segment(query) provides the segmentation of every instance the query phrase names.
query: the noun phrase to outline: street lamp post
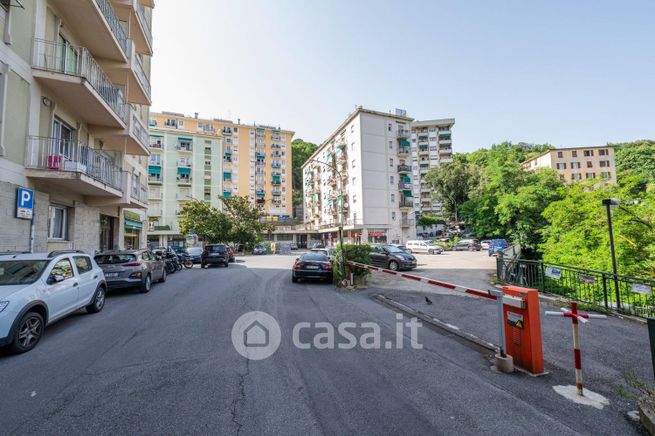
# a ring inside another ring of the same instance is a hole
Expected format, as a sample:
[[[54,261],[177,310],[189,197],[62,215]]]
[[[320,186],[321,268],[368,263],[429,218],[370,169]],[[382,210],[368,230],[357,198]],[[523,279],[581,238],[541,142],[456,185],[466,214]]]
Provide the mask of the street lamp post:
[[[608,224],[610,243],[611,254],[613,274],[613,278],[615,290],[617,309],[620,309],[621,306],[617,272],[617,266],[615,249],[613,229],[612,223],[611,208],[613,206],[620,206],[620,200],[615,198],[610,198],[608,199],[603,199],[602,203],[606,208]]]
[[[343,281],[346,279],[345,274],[345,267],[346,259],[343,241],[343,227],[345,219],[344,203],[343,180],[341,173],[337,168],[336,162],[333,156],[332,161],[332,165],[312,158],[309,162],[317,163],[328,167],[339,176],[339,193],[340,197],[339,206],[339,224],[338,228],[341,260],[340,265],[340,273]]]

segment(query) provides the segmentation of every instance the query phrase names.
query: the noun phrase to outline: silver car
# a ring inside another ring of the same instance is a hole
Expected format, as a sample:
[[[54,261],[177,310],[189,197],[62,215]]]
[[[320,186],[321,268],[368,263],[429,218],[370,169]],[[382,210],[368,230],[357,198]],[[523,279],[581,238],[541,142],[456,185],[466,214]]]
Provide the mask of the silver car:
[[[166,282],[166,276],[165,262],[161,257],[154,254],[149,250],[145,249],[138,250],[116,251],[105,252],[95,256],[95,260],[101,268],[103,270],[108,289],[112,289],[132,287],[138,287],[140,292],[145,293],[150,291],[153,281]]]

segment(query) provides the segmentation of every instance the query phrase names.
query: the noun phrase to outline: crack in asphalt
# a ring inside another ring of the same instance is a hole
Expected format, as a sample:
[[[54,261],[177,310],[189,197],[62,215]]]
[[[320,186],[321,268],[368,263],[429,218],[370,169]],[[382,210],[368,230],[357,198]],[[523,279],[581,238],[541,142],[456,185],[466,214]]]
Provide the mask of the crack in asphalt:
[[[238,386],[239,389],[237,398],[234,398],[231,403],[231,419],[234,424],[236,424],[237,428],[236,434],[239,435],[243,427],[243,423],[238,419],[239,412],[243,409],[246,399],[245,385],[246,377],[248,377],[250,373],[250,368],[249,359],[246,359],[246,370],[244,373],[236,372],[237,376],[239,377]]]

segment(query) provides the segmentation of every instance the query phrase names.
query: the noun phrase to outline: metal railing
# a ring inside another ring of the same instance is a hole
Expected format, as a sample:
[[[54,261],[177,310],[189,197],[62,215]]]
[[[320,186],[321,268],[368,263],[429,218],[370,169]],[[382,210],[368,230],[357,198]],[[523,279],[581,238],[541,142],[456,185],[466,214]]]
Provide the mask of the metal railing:
[[[412,183],[410,182],[406,182],[401,180],[398,184],[398,188],[401,190],[411,190],[412,188]]]
[[[141,121],[137,115],[133,113],[132,116],[132,123],[131,130],[132,128],[132,133],[139,141],[144,148],[147,148],[149,144],[148,143],[149,137],[148,132]]]
[[[109,0],[95,0],[95,1],[109,25],[109,26],[126,56],[128,55],[128,38]]]
[[[133,62],[136,75],[139,82],[144,89],[149,99],[151,95],[151,85],[149,80],[147,76],[139,59],[136,56]]]
[[[113,84],[97,62],[86,48],[74,46],[66,43],[59,43],[35,38],[34,45],[34,68],[76,76],[86,79],[89,83],[126,125],[129,119],[128,107],[121,90]]]
[[[559,295],[608,310],[643,317],[650,317],[655,316],[655,295],[652,291],[655,287],[655,279],[651,279],[618,275],[607,272],[586,269],[546,262],[521,259],[511,259],[506,256],[497,256],[497,277],[500,282],[538,289],[542,292],[546,292]]]
[[[26,168],[43,169],[53,171],[75,172],[83,174],[120,191],[124,190],[122,186],[121,169],[114,164],[112,159],[101,152],[76,141],[47,137],[30,136],[27,151]]]
[[[411,166],[407,165],[404,165],[402,164],[397,166],[397,171],[400,172],[411,172]]]
[[[399,202],[399,207],[413,207],[414,205],[412,200],[405,199],[401,199]]]
[[[141,23],[149,45],[152,47],[153,41],[152,37],[152,33],[150,24],[146,18],[145,12],[145,8],[140,1],[136,1],[137,6],[136,8],[137,16]]]
[[[130,192],[130,196],[138,201],[142,203],[147,203],[149,196],[147,186],[141,183],[141,177],[132,175],[132,180]]]
[[[409,138],[410,134],[410,131],[405,129],[398,129],[397,133],[397,137],[399,138],[403,138],[404,139]]]

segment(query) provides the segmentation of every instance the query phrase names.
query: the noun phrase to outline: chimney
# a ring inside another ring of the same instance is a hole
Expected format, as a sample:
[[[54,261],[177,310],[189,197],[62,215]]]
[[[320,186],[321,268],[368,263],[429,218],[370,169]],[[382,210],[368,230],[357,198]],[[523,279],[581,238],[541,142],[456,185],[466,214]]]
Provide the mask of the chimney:
[[[236,124],[240,125],[240,118],[238,118],[238,123]]]
[[[194,118],[197,119],[198,119],[198,112],[194,112]]]

